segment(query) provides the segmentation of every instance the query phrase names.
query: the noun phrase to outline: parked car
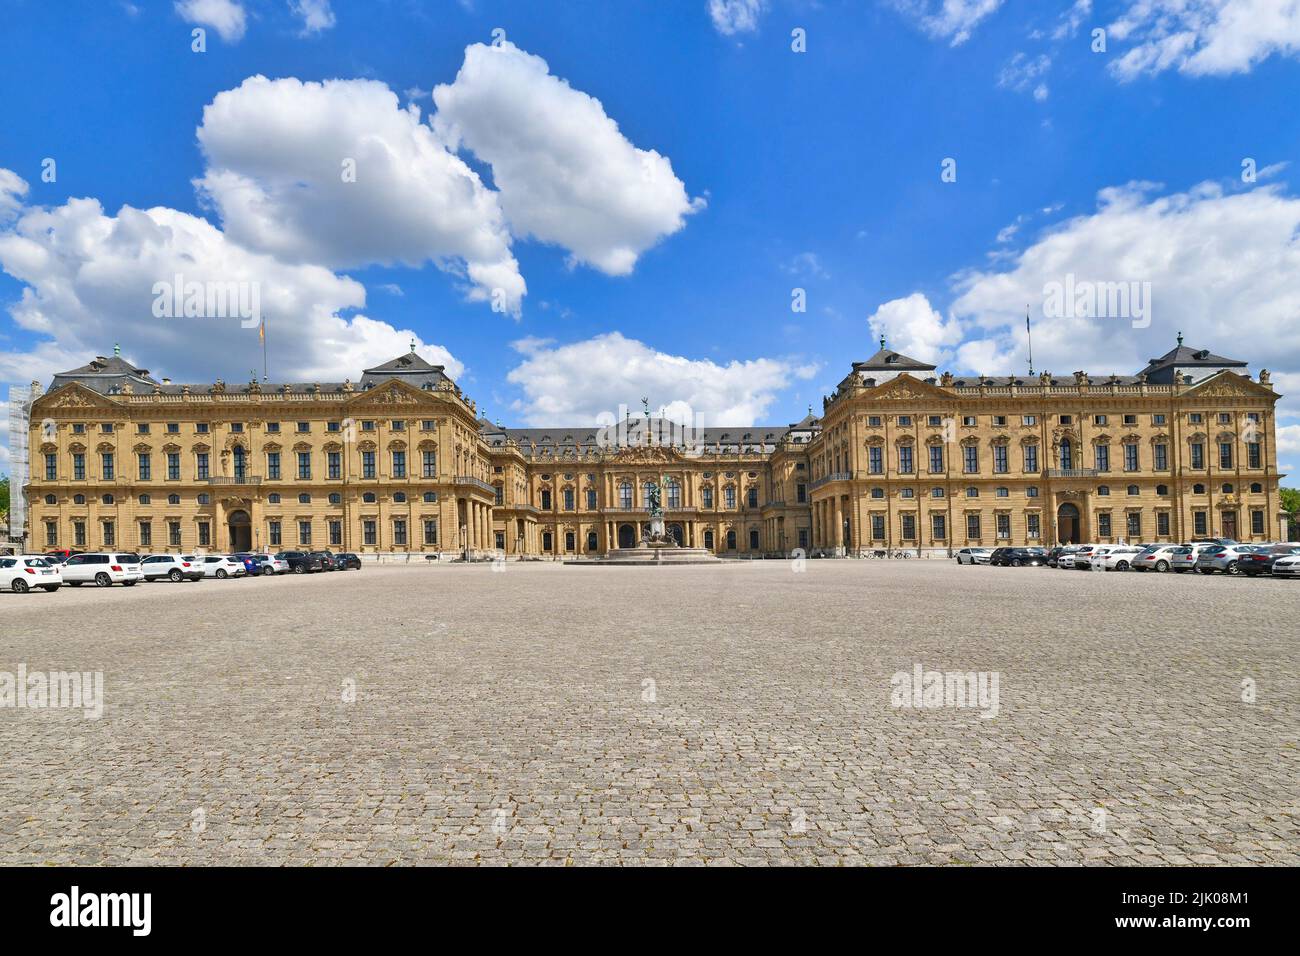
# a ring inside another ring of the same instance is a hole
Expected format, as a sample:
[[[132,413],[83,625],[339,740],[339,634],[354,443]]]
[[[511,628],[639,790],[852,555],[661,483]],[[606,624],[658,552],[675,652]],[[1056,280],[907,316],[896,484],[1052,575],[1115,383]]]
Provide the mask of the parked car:
[[[1169,544],[1149,545],[1131,563],[1132,569],[1141,571],[1152,570],[1159,572],[1165,572],[1170,570],[1172,566],[1172,559],[1174,552],[1178,546]]]
[[[356,553],[341,553],[334,556],[335,565],[338,570],[348,570],[350,569],[361,570],[361,559]]]
[[[1281,544],[1256,548],[1253,553],[1243,555],[1239,562],[1239,570],[1244,574],[1251,577],[1272,574],[1277,561],[1283,557],[1300,556],[1300,548],[1290,544]]]
[[[83,551],[72,549],[53,549],[42,555],[47,559],[62,564],[71,556],[84,553]]]
[[[1089,561],[1091,570],[1112,571],[1128,571],[1132,566],[1132,562],[1143,553],[1144,549],[1134,546],[1111,546],[1094,549]]]
[[[1273,576],[1282,577],[1300,577],[1300,553],[1294,552],[1289,556],[1281,556],[1274,561],[1271,571]]]
[[[1243,556],[1254,552],[1254,547],[1249,545],[1209,545],[1198,555],[1196,569],[1203,574],[1212,574],[1217,571],[1232,575],[1240,574],[1240,562]]]
[[[970,547],[961,549],[956,553],[956,560],[959,565],[965,564],[972,565],[990,563],[991,549],[980,547]]]
[[[1005,549],[1008,553],[1003,556],[1003,566],[1018,567],[1028,566],[1041,567],[1046,565],[1047,552],[1041,548],[1026,547],[1022,548],[1015,548]]]
[[[264,553],[250,555],[259,565],[258,575],[277,575],[289,573],[290,569],[288,562],[281,558]]]
[[[176,582],[201,580],[205,575],[195,556],[187,555],[158,554],[145,556],[140,563],[145,581],[159,581],[165,579]]]
[[[1086,570],[1090,567],[1088,563],[1092,552],[1097,546],[1089,544],[1071,546],[1067,548],[1058,556],[1057,563],[1058,569],[1075,569]]]
[[[275,558],[283,560],[287,563],[291,572],[296,574],[311,573],[325,570],[323,557],[318,552],[284,551],[276,554]]]
[[[144,579],[140,557],[138,553],[93,552],[72,555],[62,564],[61,571],[64,583],[76,588],[85,583],[92,583],[100,587],[108,587],[114,584],[121,584],[127,587],[133,586]]]
[[[1001,547],[993,549],[989,558],[989,564],[992,566],[1004,566],[1009,563],[1006,560],[1013,548],[1008,547]]]
[[[230,555],[231,559],[238,562],[243,566],[247,576],[257,576],[263,573],[263,567],[256,554],[245,552],[241,552]]]
[[[320,557],[323,564],[323,570],[328,571],[333,571],[338,570],[335,560],[334,554],[327,549],[310,552]]]
[[[242,561],[228,555],[204,555],[197,560],[206,577],[214,577],[218,579],[225,579],[233,577],[246,576],[247,572]]]
[[[18,593],[26,593],[35,588],[40,588],[48,592],[57,591],[63,582],[58,563],[37,555],[17,555],[0,557],[0,589],[6,589]]]
[[[1201,545],[1184,545],[1174,548],[1170,559],[1171,569],[1177,573],[1183,573],[1189,571],[1195,571],[1197,558],[1205,546]]]

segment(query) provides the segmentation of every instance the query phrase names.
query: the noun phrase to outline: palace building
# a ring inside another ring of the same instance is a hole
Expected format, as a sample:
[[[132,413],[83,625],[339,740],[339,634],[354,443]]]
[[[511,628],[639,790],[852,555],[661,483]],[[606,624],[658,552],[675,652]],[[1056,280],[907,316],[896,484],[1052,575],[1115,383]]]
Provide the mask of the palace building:
[[[1178,346],[1133,375],[958,377],[885,348],[854,366],[815,416],[790,425],[684,429],[653,417],[629,418],[615,427],[506,428],[487,421],[443,369],[411,353],[364,371],[356,383],[173,384],[114,355],[55,376],[47,392],[35,385],[31,412],[28,544],[30,548],[124,549],[159,552],[318,549],[364,553],[459,553],[578,557],[636,544],[649,520],[648,488],[659,484],[668,531],[685,545],[741,557],[811,552],[840,555],[899,548],[944,552],[971,545],[1050,545],[1060,542],[1175,542],[1212,535],[1259,542],[1282,537],[1273,389],[1266,369],[1253,379],[1243,362],[1182,346]]]

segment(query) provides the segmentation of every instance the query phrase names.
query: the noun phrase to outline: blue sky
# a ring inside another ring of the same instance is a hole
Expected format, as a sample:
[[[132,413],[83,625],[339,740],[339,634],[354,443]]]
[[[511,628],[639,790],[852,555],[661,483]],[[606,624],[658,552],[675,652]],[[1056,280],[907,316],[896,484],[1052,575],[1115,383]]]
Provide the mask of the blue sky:
[[[1037,370],[1133,373],[1184,331],[1190,343],[1269,367],[1282,393],[1300,392],[1300,199],[1295,195],[1300,14],[1261,0],[1118,2],[977,0],[693,0],[548,3],[499,0],[208,0],[50,3],[6,0],[0,49],[0,295],[0,382],[24,383],[112,350],[175,380],[244,380],[260,359],[256,334],[227,319],[156,319],[150,285],[181,262],[199,277],[263,282],[274,380],[342,377],[401,352],[414,335],[423,354],[444,360],[489,416],[514,424],[587,422],[620,403],[689,406],[711,424],[796,421],[887,333],[891,346],[959,372],[1024,372],[1023,313],[1031,305]],[[1069,271],[1087,280],[1152,282],[1151,323],[1043,315],[1043,286]],[[1300,403],[1283,398],[1282,436],[1288,455],[1300,449]],[[360,190],[322,180],[358,149]],[[628,178],[650,150],[653,184],[641,192]],[[191,50],[193,29],[206,30],[206,52]],[[807,311],[791,311],[793,289],[804,289]],[[956,182],[942,181],[941,163],[956,160]],[[55,160],[56,180],[42,181],[45,160]],[[806,52],[792,50],[793,30],[806,36]],[[1277,18],[1260,31],[1260,8]],[[223,95],[221,116],[203,113]]]

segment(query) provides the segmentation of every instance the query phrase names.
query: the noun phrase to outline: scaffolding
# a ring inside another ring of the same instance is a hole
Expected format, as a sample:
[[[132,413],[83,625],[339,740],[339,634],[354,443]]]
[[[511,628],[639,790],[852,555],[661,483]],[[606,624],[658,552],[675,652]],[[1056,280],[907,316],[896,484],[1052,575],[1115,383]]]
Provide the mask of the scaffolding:
[[[26,537],[26,489],[30,474],[29,445],[30,415],[33,398],[32,389],[27,386],[10,386],[8,395],[9,427],[8,436],[10,492],[10,501],[8,523],[8,544],[23,543]]]

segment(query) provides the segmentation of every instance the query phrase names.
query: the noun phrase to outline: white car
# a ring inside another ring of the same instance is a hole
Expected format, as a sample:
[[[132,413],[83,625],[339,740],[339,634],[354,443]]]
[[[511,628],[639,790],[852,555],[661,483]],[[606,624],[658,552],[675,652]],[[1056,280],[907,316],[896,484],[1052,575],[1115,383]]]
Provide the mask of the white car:
[[[100,587],[109,587],[114,584],[121,584],[128,587],[133,586],[144,579],[140,556],[135,553],[94,552],[74,555],[62,564],[60,568],[64,583],[76,588],[85,583],[92,583]]]
[[[1277,558],[1273,564],[1272,573],[1274,576],[1285,577],[1300,577],[1300,554],[1292,554]]]
[[[1177,573],[1182,573],[1190,571],[1195,571],[1197,559],[1202,550],[1211,545],[1199,544],[1177,546],[1173,551],[1170,560],[1172,570]]]
[[[35,587],[51,592],[58,590],[63,581],[58,564],[41,556],[21,555],[19,556],[0,556],[0,589],[6,589],[18,593],[26,593]]]
[[[1132,569],[1141,571],[1152,570],[1159,572],[1169,571],[1173,566],[1173,557],[1178,545],[1153,545],[1145,548],[1132,563]]]
[[[1091,552],[1096,546],[1092,545],[1076,545],[1058,555],[1057,564],[1057,569],[1087,569]]]
[[[199,566],[203,571],[205,576],[220,579],[235,577],[246,576],[247,572],[242,561],[234,559],[225,555],[204,555],[196,558]]]
[[[959,565],[966,564],[970,565],[983,564],[988,565],[990,558],[993,549],[978,547],[972,547],[959,550],[956,555],[956,560]]]
[[[141,567],[146,581],[160,581],[165,579],[176,582],[201,580],[205,575],[195,556],[185,555],[160,554],[143,557]]]
[[[1145,549],[1133,546],[1108,546],[1095,549],[1089,561],[1091,570],[1110,571],[1126,571],[1130,569],[1134,561]]]

